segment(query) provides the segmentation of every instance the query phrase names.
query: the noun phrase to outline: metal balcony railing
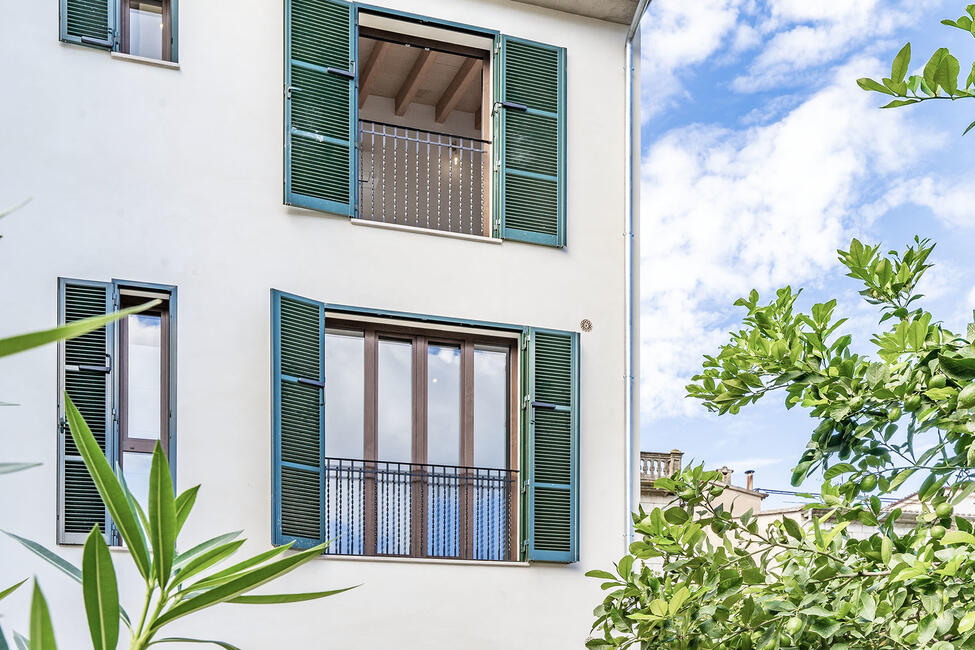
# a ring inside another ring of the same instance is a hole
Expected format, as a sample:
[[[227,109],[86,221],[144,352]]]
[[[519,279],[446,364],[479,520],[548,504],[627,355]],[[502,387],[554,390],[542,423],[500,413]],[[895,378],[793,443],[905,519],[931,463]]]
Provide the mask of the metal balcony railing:
[[[326,538],[332,540],[326,554],[444,558],[500,561],[517,559],[515,499],[518,487],[518,472],[514,470],[327,458],[325,482]]]
[[[489,161],[489,142],[446,134],[369,121],[359,121],[359,166],[360,182],[358,218],[387,223],[469,234],[490,236],[490,224],[485,222],[487,165]]]

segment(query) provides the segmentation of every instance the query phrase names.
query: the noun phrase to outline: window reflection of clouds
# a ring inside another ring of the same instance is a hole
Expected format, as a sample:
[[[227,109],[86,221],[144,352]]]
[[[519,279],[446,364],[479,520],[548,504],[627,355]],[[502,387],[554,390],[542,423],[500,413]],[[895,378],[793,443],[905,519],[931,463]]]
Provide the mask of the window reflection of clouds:
[[[427,452],[428,462],[432,464],[455,465],[460,464],[460,424],[461,376],[460,365],[461,353],[459,347],[431,345],[428,348],[428,365]]]
[[[161,367],[161,317],[157,315],[132,315],[127,317],[128,337],[127,361],[128,365],[128,420],[127,425],[129,437],[156,440],[160,439],[161,401],[160,371]]]
[[[330,331],[326,333],[326,364],[325,368],[326,392],[325,452],[327,457],[359,459],[363,457],[364,387],[364,339],[360,333]]]
[[[395,462],[410,462],[412,458],[412,345],[408,342],[388,340],[380,340],[378,347],[378,459]]]
[[[497,468],[507,468],[507,353],[501,350],[476,348],[474,354],[474,465],[478,467]]]

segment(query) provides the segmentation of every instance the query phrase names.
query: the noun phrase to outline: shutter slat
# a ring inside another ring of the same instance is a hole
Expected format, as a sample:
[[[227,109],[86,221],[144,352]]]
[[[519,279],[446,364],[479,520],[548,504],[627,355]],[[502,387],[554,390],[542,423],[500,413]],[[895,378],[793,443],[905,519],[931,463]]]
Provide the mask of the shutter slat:
[[[296,547],[307,548],[322,542],[324,533],[323,491],[324,487],[324,411],[323,388],[295,382],[302,379],[324,382],[324,304],[272,290],[273,422],[274,452],[273,542],[279,545],[294,541]]]
[[[529,539],[529,560],[575,562],[578,556],[578,336],[571,332],[531,329],[528,361],[530,390],[528,487]]]
[[[285,134],[285,204],[352,215],[355,196],[354,169],[354,147],[356,123],[355,81],[325,72],[328,67],[354,72],[355,44],[351,4],[340,0],[288,0],[286,20],[286,81]]]
[[[112,411],[112,377],[110,373],[69,369],[70,366],[89,365],[100,367],[113,367],[110,358],[114,345],[114,324],[109,324],[85,335],[64,341],[62,345],[64,367],[60,379],[61,388],[68,394],[84,418],[97,442],[110,461],[114,456]],[[97,525],[103,533],[110,529],[110,520],[104,505],[82,460],[66,425],[58,425],[59,452],[60,499],[58,535],[60,543],[83,543],[93,526]],[[104,283],[61,280],[59,284],[60,324],[109,313],[113,309],[111,285]],[[59,424],[65,421],[63,399],[59,399]]]
[[[527,112],[502,108],[497,126],[500,134],[500,164],[497,177],[501,232],[503,238],[562,247],[565,243],[565,206],[564,187],[565,165],[565,114],[564,103],[565,81],[564,49],[502,36],[502,51],[499,69],[502,100],[527,107]]]

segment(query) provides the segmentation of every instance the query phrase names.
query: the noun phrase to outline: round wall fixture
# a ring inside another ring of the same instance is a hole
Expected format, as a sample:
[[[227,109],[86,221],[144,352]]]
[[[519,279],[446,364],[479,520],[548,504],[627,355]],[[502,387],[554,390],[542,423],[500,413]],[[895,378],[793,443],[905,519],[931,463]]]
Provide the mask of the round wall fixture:
[[[583,332],[591,332],[593,325],[592,321],[588,319],[583,319],[580,323],[580,327]]]

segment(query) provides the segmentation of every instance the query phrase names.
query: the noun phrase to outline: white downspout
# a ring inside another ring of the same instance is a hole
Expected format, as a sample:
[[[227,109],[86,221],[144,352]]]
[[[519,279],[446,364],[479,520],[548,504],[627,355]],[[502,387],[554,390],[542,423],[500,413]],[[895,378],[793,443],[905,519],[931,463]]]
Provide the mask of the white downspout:
[[[633,535],[631,515],[636,509],[640,491],[638,464],[640,444],[639,415],[639,386],[636,379],[638,359],[639,333],[639,253],[635,228],[639,203],[640,177],[640,136],[641,130],[639,80],[640,40],[639,26],[650,0],[640,0],[627,34],[625,45],[625,211],[624,222],[625,276],[625,345],[624,376],[625,386],[624,409],[626,445],[624,476],[625,488],[624,554],[628,554]]]

